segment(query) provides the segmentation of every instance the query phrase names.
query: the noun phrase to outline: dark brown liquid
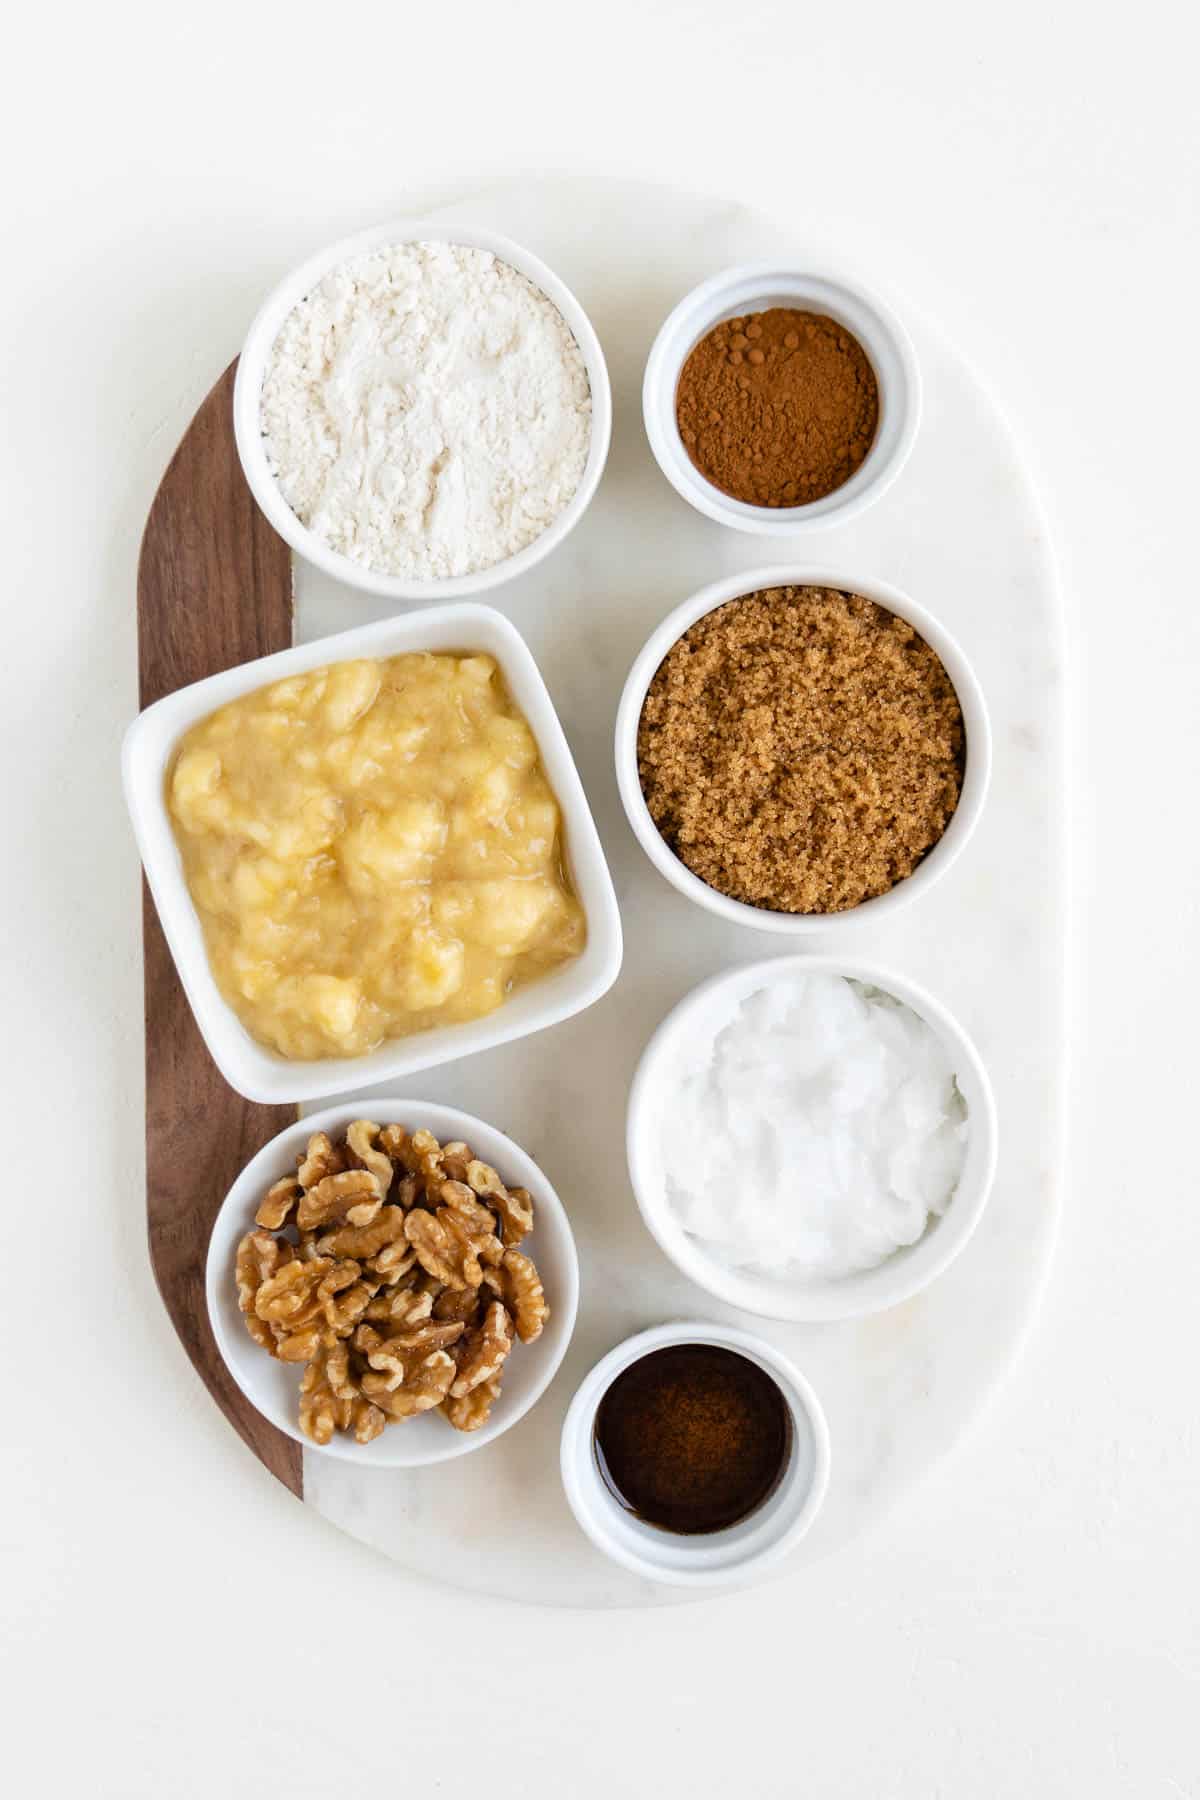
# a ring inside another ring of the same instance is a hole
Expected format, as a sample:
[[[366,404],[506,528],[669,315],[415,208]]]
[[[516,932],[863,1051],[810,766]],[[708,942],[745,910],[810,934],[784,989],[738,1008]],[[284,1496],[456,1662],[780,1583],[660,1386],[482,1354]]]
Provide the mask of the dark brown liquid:
[[[791,1420],[785,1399],[772,1377],[748,1358],[718,1345],[684,1344],[653,1351],[621,1372],[606,1392],[597,1411],[594,1440],[597,1462],[606,1483],[624,1508],[650,1524],[682,1534],[710,1533],[729,1527],[748,1516],[770,1496],[785,1469],[791,1449]]]

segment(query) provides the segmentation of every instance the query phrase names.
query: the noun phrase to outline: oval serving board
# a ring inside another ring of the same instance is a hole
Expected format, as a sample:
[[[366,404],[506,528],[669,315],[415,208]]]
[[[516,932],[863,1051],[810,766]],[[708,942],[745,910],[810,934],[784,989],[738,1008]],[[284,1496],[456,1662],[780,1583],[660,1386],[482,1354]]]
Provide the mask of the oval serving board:
[[[853,1540],[948,1453],[1013,1363],[1035,1308],[1056,1236],[1063,1088],[1064,789],[1059,599],[1038,503],[1005,425],[968,366],[923,322],[906,313],[924,376],[925,414],[911,462],[891,490],[861,517],[781,546],[722,530],[679,501],[652,462],[639,417],[641,368],[660,319],[691,284],[729,263],[804,252],[798,235],[737,206],[640,184],[576,180],[488,187],[438,211],[446,220],[481,221],[530,245],[573,287],[599,331],[614,382],[615,432],[609,468],[590,512],[562,547],[526,579],[486,597],[514,620],[539,660],[578,760],[617,883],[626,934],[626,963],[616,988],[590,1011],[549,1032],[397,1084],[397,1092],[453,1103],[490,1119],[543,1164],[571,1213],[583,1265],[580,1322],[563,1370],[529,1417],[480,1453],[425,1471],[366,1470],[295,1449],[239,1398],[220,1365],[203,1310],[203,1261],[211,1219],[237,1169],[290,1113],[244,1104],[224,1087],[196,1034],[151,911],[146,914],[148,1218],[156,1275],[178,1333],[218,1404],[275,1475],[325,1518],[416,1574],[520,1600],[589,1607],[668,1603],[681,1597],[609,1565],[578,1531],[561,1495],[557,1438],[572,1391],[592,1362],[628,1333],[664,1319],[701,1316],[750,1325],[793,1355],[820,1393],[830,1421],[834,1459],[828,1499],[814,1529],[775,1580]],[[623,1164],[625,1094],[642,1045],[665,1012],[700,978],[771,951],[764,937],[699,913],[657,877],[624,823],[612,768],[612,725],[624,675],[650,629],[683,597],[714,578],[789,560],[892,581],[934,611],[970,655],[988,698],[995,738],[995,776],[985,815],[968,850],[937,888],[884,926],[810,940],[817,951],[845,945],[932,988],[972,1033],[995,1082],[1001,1129],[1000,1169],[988,1213],[963,1257],[921,1297],[874,1319],[819,1327],[753,1321],[708,1299],[673,1269],[641,1226]],[[148,523],[139,586],[143,699],[292,640],[289,553],[255,511],[235,461],[227,372],[197,416],[166,477]],[[295,635],[305,641],[392,610],[298,565]]]

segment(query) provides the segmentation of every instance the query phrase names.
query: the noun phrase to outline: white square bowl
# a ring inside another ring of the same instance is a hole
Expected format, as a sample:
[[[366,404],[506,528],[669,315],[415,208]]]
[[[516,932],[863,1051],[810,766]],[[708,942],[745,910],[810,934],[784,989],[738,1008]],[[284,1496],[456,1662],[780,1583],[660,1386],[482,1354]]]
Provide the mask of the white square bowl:
[[[446,604],[361,627],[247,663],[176,691],[143,711],[126,732],[121,758],[125,796],[146,876],[172,956],[205,1043],[226,1081],[245,1098],[264,1103],[304,1102],[397,1078],[530,1034],[574,1015],[601,997],[616,979],[623,955],[620,916],[607,863],[578,772],[542,676],[524,640],[505,616],[479,603]],[[200,919],[190,896],[166,801],[166,774],[178,740],[200,719],[240,696],[289,676],[353,658],[382,658],[415,651],[484,652],[494,657],[538,744],[543,766],[561,809],[568,863],[587,922],[587,942],[582,955],[517,992],[487,1017],[386,1041],[367,1056],[300,1061],[285,1058],[253,1039],[221,994],[211,971]]]

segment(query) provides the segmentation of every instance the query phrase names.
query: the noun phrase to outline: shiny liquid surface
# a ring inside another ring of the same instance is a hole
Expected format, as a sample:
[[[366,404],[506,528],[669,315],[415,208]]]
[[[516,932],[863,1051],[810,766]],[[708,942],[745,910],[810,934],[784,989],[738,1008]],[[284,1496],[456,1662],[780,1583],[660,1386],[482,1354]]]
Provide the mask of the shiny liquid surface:
[[[773,1377],[749,1359],[720,1345],[682,1344],[653,1351],[621,1372],[606,1392],[597,1411],[593,1440],[597,1462],[608,1488],[625,1509],[650,1525],[681,1534],[713,1533],[736,1524],[760,1507],[775,1489],[789,1460],[792,1436],[788,1406]]]

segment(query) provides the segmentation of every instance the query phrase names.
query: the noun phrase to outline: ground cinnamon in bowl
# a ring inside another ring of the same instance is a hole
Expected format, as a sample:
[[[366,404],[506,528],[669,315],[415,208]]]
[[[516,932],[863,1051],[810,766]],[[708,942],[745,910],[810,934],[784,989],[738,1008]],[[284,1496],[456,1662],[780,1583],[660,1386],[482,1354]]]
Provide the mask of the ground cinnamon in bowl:
[[[865,461],[874,441],[879,418],[879,391],[875,372],[862,346],[849,330],[828,316],[790,308],[776,307],[722,321],[695,345],[682,366],[676,392],[676,416],[681,438],[694,465],[719,490],[740,502],[774,508],[798,506],[817,501],[845,484]]]
[[[965,766],[965,731],[957,693],[937,654],[908,622],[877,603],[849,592],[815,586],[784,586],[743,595],[703,615],[671,647],[647,689],[638,729],[638,773],[649,814],[670,849],[695,875],[719,892],[752,907],[793,914],[837,914],[883,894],[910,875],[941,838],[959,803]]]

